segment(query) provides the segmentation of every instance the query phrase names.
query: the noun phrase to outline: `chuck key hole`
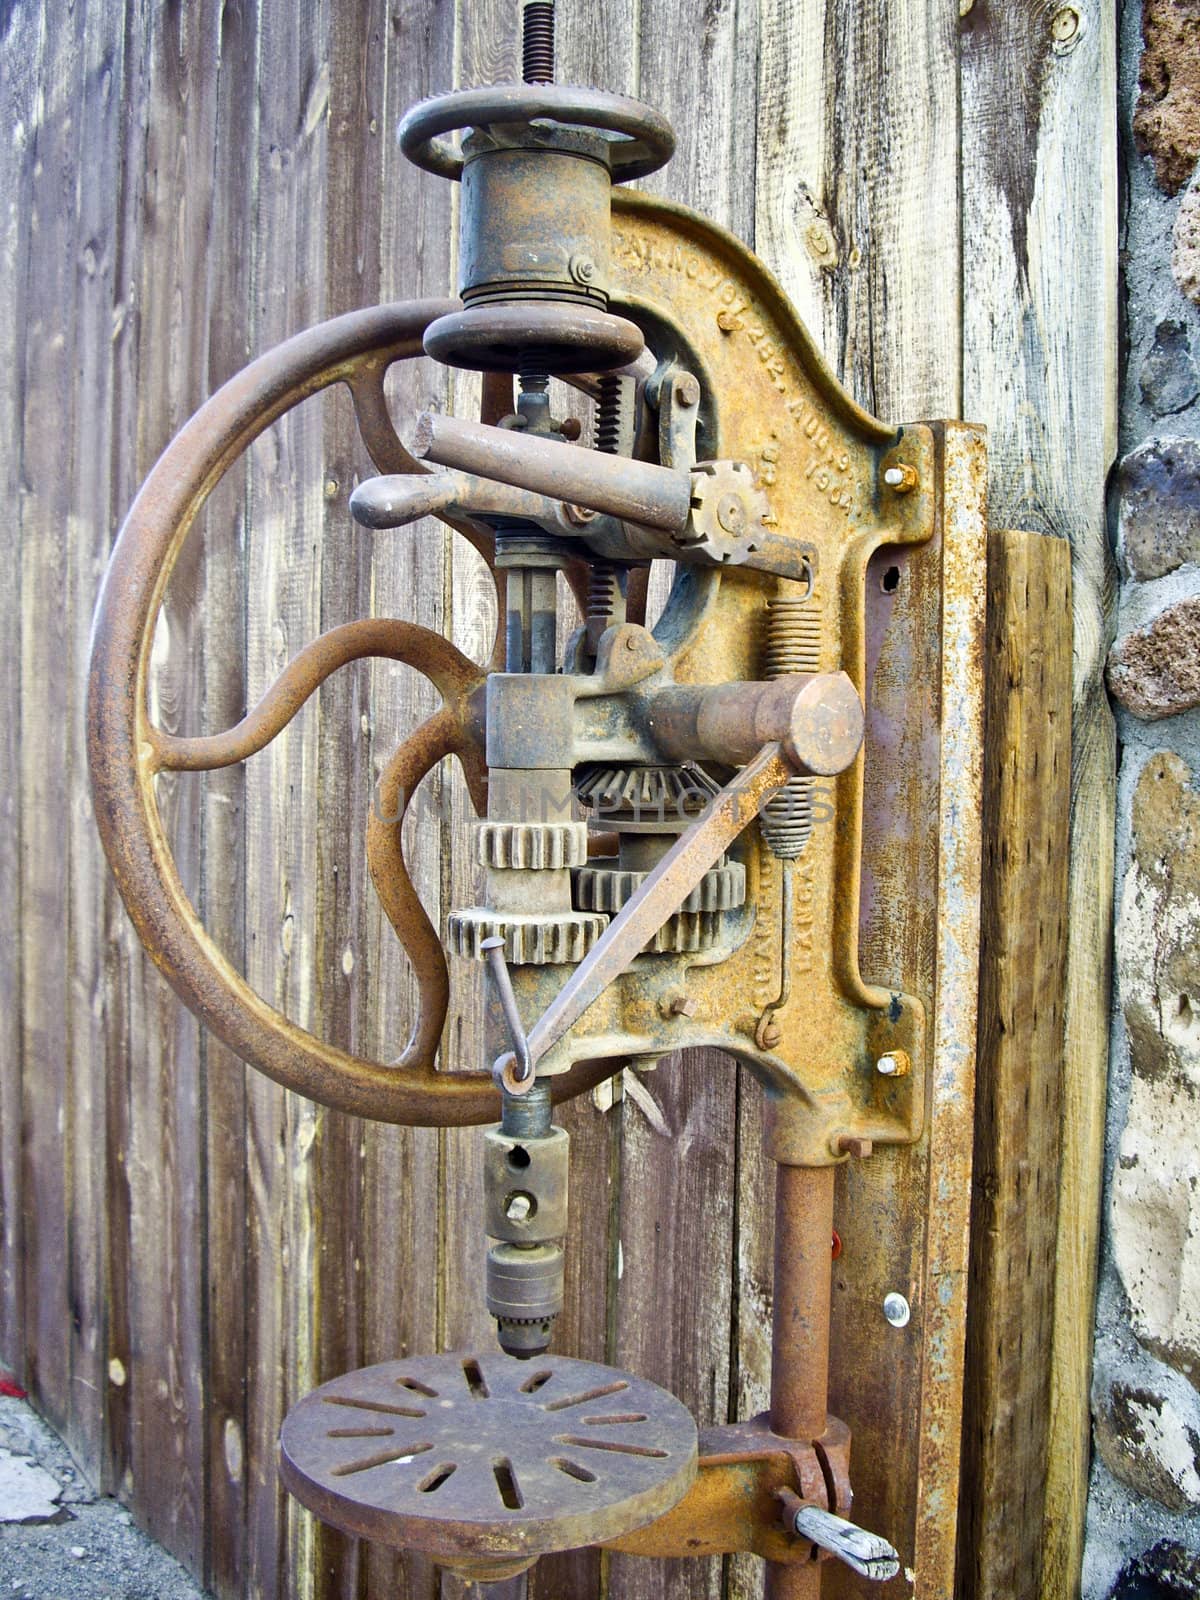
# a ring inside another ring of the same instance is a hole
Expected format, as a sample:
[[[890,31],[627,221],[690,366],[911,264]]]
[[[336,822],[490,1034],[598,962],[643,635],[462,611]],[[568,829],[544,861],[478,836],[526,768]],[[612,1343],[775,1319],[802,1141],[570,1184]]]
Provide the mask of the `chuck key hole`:
[[[516,1145],[509,1152],[507,1158],[508,1165],[514,1170],[523,1171],[529,1167],[532,1159],[528,1150],[524,1146]]]

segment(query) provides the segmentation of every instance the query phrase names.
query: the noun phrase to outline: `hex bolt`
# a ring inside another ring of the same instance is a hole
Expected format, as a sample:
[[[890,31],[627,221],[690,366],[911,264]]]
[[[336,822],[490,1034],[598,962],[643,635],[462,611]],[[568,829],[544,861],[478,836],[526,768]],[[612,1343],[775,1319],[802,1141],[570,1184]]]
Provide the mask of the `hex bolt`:
[[[690,1017],[695,1015],[698,1009],[698,1003],[694,998],[680,994],[673,997],[669,1006],[669,1011],[671,1015]]]
[[[915,469],[908,464],[892,465],[884,470],[883,477],[884,484],[896,493],[908,493],[917,486],[918,479]]]
[[[884,1316],[888,1323],[895,1328],[903,1328],[909,1323],[911,1316],[911,1311],[909,1303],[905,1296],[896,1291],[888,1293],[884,1298],[882,1307]]]

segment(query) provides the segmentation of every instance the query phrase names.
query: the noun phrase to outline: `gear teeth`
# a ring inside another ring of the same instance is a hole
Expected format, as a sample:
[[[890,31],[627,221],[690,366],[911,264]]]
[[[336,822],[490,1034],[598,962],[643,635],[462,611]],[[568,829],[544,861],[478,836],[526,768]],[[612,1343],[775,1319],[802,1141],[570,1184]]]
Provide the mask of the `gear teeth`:
[[[587,860],[587,824],[582,822],[524,824],[499,821],[483,821],[476,826],[476,854],[480,866],[497,869],[553,870],[584,866]]]
[[[579,909],[616,914],[650,874],[597,866],[580,868],[573,875],[574,900]],[[708,872],[679,908],[680,913],[717,913],[741,907],[745,899],[745,867],[739,862],[729,862]]]
[[[557,916],[540,916],[536,914],[501,914],[486,908],[469,908],[451,914],[448,920],[448,946],[454,954],[482,961],[486,955],[481,948],[483,941],[495,937],[504,938],[506,960],[513,965],[578,964],[600,938],[609,921],[607,916],[589,912],[563,913]]]
[[[594,813],[594,819],[619,827],[623,817],[645,822],[661,821],[669,827],[673,823],[686,826],[719,792],[719,787],[699,766],[683,765],[638,767],[592,768],[576,785],[576,796],[582,806]]]

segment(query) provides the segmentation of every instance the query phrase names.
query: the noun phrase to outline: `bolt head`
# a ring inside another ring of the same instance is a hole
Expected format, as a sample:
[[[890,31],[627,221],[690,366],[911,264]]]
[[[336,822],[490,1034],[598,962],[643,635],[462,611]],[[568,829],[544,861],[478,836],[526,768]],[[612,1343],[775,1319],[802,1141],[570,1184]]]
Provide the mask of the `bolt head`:
[[[905,1296],[897,1292],[889,1292],[884,1298],[882,1307],[884,1316],[890,1325],[896,1328],[903,1328],[909,1323],[911,1316],[911,1311],[909,1303]]]
[[[597,270],[595,263],[589,256],[573,256],[568,267],[572,276],[578,283],[589,284],[595,280]]]
[[[694,1016],[698,1009],[698,1003],[694,998],[684,995],[678,995],[673,998],[670,1005],[670,1014],[689,1017]]]
[[[691,407],[697,405],[700,397],[700,384],[694,375],[685,373],[676,380],[674,388],[674,397],[679,404],[686,407]]]

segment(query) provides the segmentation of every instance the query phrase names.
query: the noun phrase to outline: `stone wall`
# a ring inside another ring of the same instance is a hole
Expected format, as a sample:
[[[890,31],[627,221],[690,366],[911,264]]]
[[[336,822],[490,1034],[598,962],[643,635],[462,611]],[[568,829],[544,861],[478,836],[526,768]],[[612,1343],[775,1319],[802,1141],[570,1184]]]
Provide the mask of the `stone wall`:
[[[1200,0],[1125,0],[1121,31],[1123,341],[1122,458],[1112,480],[1111,515],[1121,572],[1118,634],[1109,659],[1109,685],[1118,709],[1121,758],[1118,805],[1118,894],[1105,1238],[1098,1305],[1093,1400],[1095,1443],[1083,1588],[1085,1599],[1200,1596],[1200,372]]]

